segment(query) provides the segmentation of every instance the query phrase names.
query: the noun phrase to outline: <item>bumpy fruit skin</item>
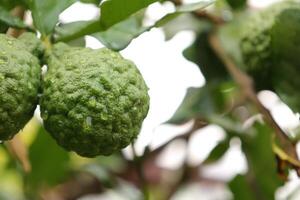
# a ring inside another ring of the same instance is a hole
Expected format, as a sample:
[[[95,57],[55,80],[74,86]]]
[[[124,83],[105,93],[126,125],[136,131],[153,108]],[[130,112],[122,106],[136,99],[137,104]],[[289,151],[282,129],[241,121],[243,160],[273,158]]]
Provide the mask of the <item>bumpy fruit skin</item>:
[[[26,50],[30,52],[35,56],[38,58],[42,58],[45,50],[45,48],[42,42],[38,39],[34,33],[28,32],[26,32],[22,34],[18,39],[20,41],[26,46]]]
[[[300,69],[300,6],[299,2],[287,1],[272,6],[254,15],[248,19],[242,35],[243,35],[240,45],[246,70],[254,79],[257,89],[270,89],[276,92],[279,96],[293,111],[298,112],[300,111],[300,96],[297,92],[300,86],[300,78],[299,80]]]
[[[130,61],[122,58],[120,54],[105,48],[94,50],[87,48],[71,48],[62,43],[55,45],[47,59],[48,67],[48,71],[43,82],[43,93],[40,104],[45,128],[54,138],[59,144],[67,150],[76,151],[80,156],[91,157],[99,155],[108,155],[127,146],[137,137],[142,123],[147,114],[149,106],[149,102],[148,89],[140,73],[134,64]]]
[[[274,4],[265,10],[254,14],[247,19],[243,28],[241,41],[240,46],[243,57],[244,63],[246,67],[246,71],[254,78],[256,86],[258,90],[265,89],[272,89],[272,83],[270,77],[270,75],[274,66],[274,56],[272,46],[271,30],[274,24],[276,18],[285,10],[291,8],[300,9],[300,4],[292,1],[286,1],[286,2]],[[288,43],[291,41],[285,41]]]
[[[40,84],[40,67],[38,59],[30,53],[22,42],[16,39],[0,33],[0,140],[7,140],[12,138],[15,134],[19,132],[32,117],[38,101],[38,91]]]

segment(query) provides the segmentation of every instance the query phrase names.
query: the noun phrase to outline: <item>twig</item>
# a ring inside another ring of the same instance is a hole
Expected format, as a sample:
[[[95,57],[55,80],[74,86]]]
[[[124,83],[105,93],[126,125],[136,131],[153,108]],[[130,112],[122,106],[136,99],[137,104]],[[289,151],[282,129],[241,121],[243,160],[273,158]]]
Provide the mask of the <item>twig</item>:
[[[226,53],[222,47],[218,38],[214,33],[210,37],[210,43],[215,52],[224,63],[228,71],[240,87],[248,100],[252,102],[262,114],[267,122],[274,130],[277,138],[284,151],[288,154],[294,159],[298,161],[299,160],[297,154],[295,146],[289,139],[288,137],[275,121],[272,116],[268,109],[267,110],[259,100],[255,92],[253,85],[253,81],[248,75],[243,72],[236,66],[234,62]],[[300,176],[300,168],[294,166],[294,167],[297,172]]]
[[[21,139],[17,134],[12,140],[7,142],[8,148],[11,154],[17,159],[18,159],[22,166],[23,170],[27,173],[31,171],[31,165],[29,161],[28,156],[27,148]],[[12,11],[12,15],[19,17],[23,19],[24,18],[25,10],[23,7],[17,7]],[[13,29],[14,28],[9,28],[6,34],[14,37],[18,37],[22,32],[21,30]]]
[[[60,185],[59,185],[52,189],[42,192],[41,197],[44,200],[75,200],[82,196],[89,194],[97,194],[102,192],[105,190],[103,186],[96,177],[93,176],[87,173],[80,173],[68,181]]]
[[[29,173],[31,170],[31,165],[29,161],[28,156],[27,148],[19,136],[20,135],[16,135],[13,139],[7,142],[7,146],[10,153],[20,162],[22,167],[24,171],[24,172]]]
[[[23,7],[19,6],[17,6],[17,7],[13,9],[11,14],[14,16],[16,16],[22,19],[24,18],[25,12],[26,11]],[[17,38],[19,36],[25,31],[23,30],[13,28],[9,28],[7,32],[6,33],[6,34]]]

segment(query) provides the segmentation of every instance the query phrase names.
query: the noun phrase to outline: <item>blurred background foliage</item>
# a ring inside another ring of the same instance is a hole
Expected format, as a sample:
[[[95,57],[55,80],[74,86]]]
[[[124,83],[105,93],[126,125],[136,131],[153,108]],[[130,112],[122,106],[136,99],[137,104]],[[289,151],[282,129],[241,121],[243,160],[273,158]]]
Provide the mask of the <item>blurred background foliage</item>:
[[[63,41],[75,46],[85,46],[85,36],[89,35],[95,38],[108,48],[119,51],[127,47],[134,39],[153,28],[161,28],[164,32],[166,40],[170,40],[179,32],[185,30],[193,31],[196,37],[193,43],[183,51],[183,56],[188,60],[196,64],[206,80],[206,84],[202,87],[192,87],[188,89],[185,97],[174,115],[166,123],[178,126],[192,121],[192,127],[185,134],[177,136],[154,150],[147,146],[143,155],[133,154],[133,158],[128,158],[121,152],[107,157],[101,156],[91,159],[82,158],[74,153],[68,152],[59,147],[44,129],[37,114],[14,140],[18,140],[28,153],[28,157],[23,158],[13,145],[3,143],[0,147],[0,200],[44,199],[49,200],[78,199],[89,194],[104,194],[96,198],[91,196],[81,199],[159,199],[181,199],[173,195],[188,186],[197,183],[205,184],[213,188],[220,185],[224,187],[223,199],[269,200],[276,198],[275,194],[278,190],[288,179],[289,175],[299,169],[300,165],[298,160],[287,153],[286,147],[281,146],[274,134],[274,127],[269,123],[263,121],[260,108],[251,101],[247,101],[243,89],[227,70],[226,60],[217,54],[210,41],[211,36],[218,30],[217,35],[221,44],[238,66],[243,67],[237,39],[240,33],[239,27],[243,22],[244,17],[248,16],[254,9],[249,7],[246,0],[229,0],[201,1],[194,3],[185,3],[180,1],[132,0],[109,0],[105,1],[97,0],[81,0],[82,3],[92,5],[99,8],[99,15],[94,20],[65,23],[59,21],[59,16],[63,11],[76,2],[76,0],[55,0],[51,1],[35,0],[0,0],[0,33],[6,33],[11,27],[29,31],[37,31],[42,40],[49,40],[53,42]],[[225,134],[199,166],[190,166],[186,161],[181,168],[174,170],[163,169],[157,165],[157,159],[163,150],[173,142],[179,140],[188,143],[193,133],[211,125],[221,127]],[[199,174],[198,169],[204,166],[215,164],[220,161],[234,144],[239,144],[247,162],[247,173],[239,174],[229,181],[209,179]],[[163,4],[172,2],[175,9],[151,24],[144,23],[147,19],[146,10],[148,6],[156,2]],[[32,16],[33,24],[28,23],[15,14],[16,7],[25,10],[30,9]],[[289,139],[295,144],[298,138],[297,134],[289,134]],[[24,169],[24,160],[28,159],[30,166],[29,170]],[[297,199],[294,195],[296,191],[291,191],[288,199]],[[189,199],[197,199],[192,195]]]

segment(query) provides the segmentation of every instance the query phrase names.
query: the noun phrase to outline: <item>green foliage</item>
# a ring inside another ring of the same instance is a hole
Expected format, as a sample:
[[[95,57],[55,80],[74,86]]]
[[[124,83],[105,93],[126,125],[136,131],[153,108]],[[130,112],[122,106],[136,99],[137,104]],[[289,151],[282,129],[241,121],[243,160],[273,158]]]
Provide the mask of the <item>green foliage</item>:
[[[65,31],[59,30],[59,36],[56,40],[63,41],[67,41],[75,39],[84,35],[89,35],[98,32],[104,31],[108,29],[114,25],[125,20],[132,15],[140,10],[157,1],[158,0],[134,0],[129,3],[122,0],[111,0],[103,2],[100,6],[101,15],[100,19],[91,21],[84,21],[72,23],[65,25]],[[112,10],[122,10],[122,12],[112,12]]]
[[[131,0],[130,3],[127,2],[123,0],[107,0],[109,1],[104,1],[101,5],[100,9],[101,11],[101,15],[99,23],[105,29],[107,29],[117,23],[127,18],[132,15],[132,14],[137,12],[141,9],[146,7],[151,4],[158,1],[159,0]],[[122,12],[114,12],[117,10],[122,10]]]
[[[107,47],[111,49],[116,51],[121,50],[128,46],[132,40],[147,30],[147,28],[143,27],[142,21],[144,16],[142,12],[138,14],[134,15],[123,21],[122,22],[112,26],[112,27],[105,31],[93,34],[92,36],[93,36],[99,40]]]
[[[298,45],[300,42],[298,35],[300,34],[300,27],[299,29],[300,21],[300,9],[292,8],[284,11],[276,18],[275,23],[271,30],[272,40],[272,48],[274,52],[274,64],[275,62],[272,78],[275,91],[279,94],[280,98],[285,102],[297,113],[300,109],[299,96],[295,94],[295,90],[300,86],[300,82],[298,78],[293,77],[298,75],[300,71],[299,67],[300,59],[299,60],[300,49]]]
[[[11,27],[18,28],[26,28],[26,26],[20,18],[12,16],[6,9],[0,6],[0,22],[1,22]]]
[[[80,2],[85,3],[89,3],[94,4],[98,6],[99,6],[102,0],[80,0]]]
[[[226,0],[229,5],[234,9],[238,9],[245,8],[246,6],[247,0]]]
[[[211,151],[209,155],[205,160],[203,163],[206,164],[210,164],[217,161],[221,158],[222,158],[229,148],[230,146],[230,137],[226,137],[225,139],[215,146],[215,148]]]
[[[201,2],[182,6],[178,6],[175,12],[167,14],[155,23],[153,25],[145,27],[142,23],[143,13],[138,13],[111,26],[110,27],[106,26],[106,28],[99,24],[98,20],[88,21],[72,22],[74,23],[65,24],[57,28],[56,33],[56,41],[68,41],[86,34],[91,34],[102,42],[106,46],[111,49],[116,50],[121,50],[128,46],[131,41],[143,33],[152,29],[152,28],[159,27],[166,25],[171,21],[175,19],[179,16],[188,12],[195,10],[203,9],[213,2],[209,1],[207,2]],[[100,20],[101,23],[101,17]]]
[[[253,127],[255,135],[250,135],[248,139],[242,140],[242,149],[246,156],[248,163],[249,169],[247,174],[243,176],[238,175],[229,185],[234,195],[234,199],[240,199],[241,197],[245,197],[251,199],[259,199],[266,200],[275,198],[274,195],[277,188],[282,185],[282,181],[280,180],[276,170],[277,166],[274,154],[272,150],[272,130],[268,126],[259,123],[255,123]]]
[[[32,167],[32,171],[25,176],[25,186],[26,192],[32,195],[40,189],[44,187],[52,186],[57,184],[65,179],[68,174],[70,157],[68,153],[58,146],[56,143],[45,130],[42,125],[37,132],[36,138],[34,140],[32,144],[29,148],[29,157]]]
[[[120,194],[131,193],[131,199],[140,198],[140,193],[129,189],[128,184],[121,178],[137,184],[137,178],[150,182],[142,183],[145,199],[148,193],[146,185],[155,185],[162,194],[168,192],[161,178],[161,171],[153,161],[159,154],[148,149],[143,156],[134,158],[138,164],[126,159],[119,151],[134,141],[138,134],[149,107],[148,89],[141,75],[133,63],[112,50],[119,51],[127,47],[131,41],[152,28],[163,28],[167,40],[183,30],[192,30],[197,38],[183,53],[184,57],[198,66],[207,81],[202,88],[189,88],[183,101],[168,123],[175,124],[182,124],[189,121],[198,121],[219,126],[224,130],[225,136],[212,150],[202,165],[213,164],[220,161],[234,142],[239,141],[247,162],[248,171],[233,178],[227,184],[233,195],[233,199],[258,200],[275,199],[276,190],[284,183],[279,179],[278,171],[285,170],[287,176],[291,167],[288,155],[283,158],[273,149],[276,141],[271,127],[265,123],[252,122],[253,116],[259,114],[256,103],[246,98],[239,85],[234,83],[227,69],[235,66],[225,66],[211,45],[211,35],[216,34],[229,59],[233,60],[236,65],[253,77],[256,90],[271,89],[296,112],[300,109],[299,96],[296,91],[299,87],[300,39],[300,4],[295,1],[285,1],[260,11],[249,11],[245,0],[218,0],[213,8],[200,12],[215,1],[201,1],[197,3],[177,5],[181,3],[176,1],[176,9],[150,25],[143,24],[147,7],[153,3],[168,1],[150,0],[80,0],[80,2],[91,4],[98,9],[101,17],[91,20],[60,24],[58,20],[61,13],[77,0],[0,0],[0,32],[4,33],[10,28],[23,29],[42,34],[40,39],[34,33],[26,33],[16,39],[0,34],[0,140],[7,140],[23,128],[33,114],[39,97],[43,122],[35,130],[30,122],[20,137],[25,143],[23,152],[14,152],[15,148],[11,143],[0,150],[0,199],[21,199],[23,195],[22,181],[24,181],[25,199],[38,199],[42,192],[67,180],[67,184],[87,184],[85,177],[90,177],[98,186],[110,188],[115,191],[120,190]],[[32,12],[33,25],[27,26],[20,16],[13,16],[12,11],[17,5]],[[85,47],[85,37],[88,35],[95,37],[108,48],[93,50]],[[178,171],[183,172],[176,174],[182,182],[175,183],[176,187],[197,179],[190,178],[188,163]],[[27,174],[21,169],[22,155],[26,155],[26,146],[29,146],[29,159],[33,170]],[[7,180],[14,181],[13,189],[2,188],[2,183]],[[47,65],[47,71],[43,74],[41,83],[41,64]],[[64,150],[73,151],[84,157],[97,157],[93,159],[85,159]],[[288,164],[277,171],[277,164]],[[63,195],[67,195],[68,190],[62,189]],[[10,152],[17,157],[19,161],[10,156]],[[172,191],[173,182],[167,187]]]
[[[34,24],[38,30],[42,33],[43,36],[47,36],[53,32],[54,28],[58,21],[58,17],[60,13],[76,1],[77,0],[53,0],[49,1],[39,0],[33,0],[29,1],[29,6],[32,12],[32,13]]]
[[[221,84],[216,82],[214,83],[210,83],[201,88],[189,88],[185,97],[182,103],[175,113],[167,123],[178,124],[184,123],[191,119],[196,118],[208,118],[215,114],[221,114],[225,112],[225,109],[228,103],[235,94],[236,92],[236,87],[233,83],[229,82],[225,82]]]
[[[228,78],[228,74],[224,65],[221,60],[217,57],[215,53],[212,49],[209,43],[208,36],[209,38],[209,31],[205,31],[200,33],[197,37],[195,41],[191,46],[184,50],[183,54],[185,58],[192,62],[196,63],[199,67],[202,73],[206,79],[207,81],[214,80],[224,80]]]

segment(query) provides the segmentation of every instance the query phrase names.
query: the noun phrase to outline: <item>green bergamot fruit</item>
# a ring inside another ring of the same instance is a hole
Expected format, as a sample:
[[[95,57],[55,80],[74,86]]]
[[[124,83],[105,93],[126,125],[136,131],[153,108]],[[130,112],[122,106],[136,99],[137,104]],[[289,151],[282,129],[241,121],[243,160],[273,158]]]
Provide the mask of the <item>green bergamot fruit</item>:
[[[147,114],[149,106],[149,102],[148,89],[140,73],[133,62],[125,59],[118,53],[112,51],[106,48],[95,50],[87,48],[80,48],[70,47],[63,43],[59,43],[54,46],[46,59],[48,66],[48,71],[45,76],[43,82],[43,93],[40,103],[42,116],[46,130],[53,136],[57,143],[67,150],[74,151],[82,156],[89,157],[93,157],[99,155],[109,155],[129,145],[137,136],[139,132],[143,121]]]
[[[242,34],[242,39],[240,45],[243,59],[246,71],[254,78],[255,84],[257,89],[269,89],[275,91],[283,101],[289,105],[293,110],[299,112],[300,110],[300,96],[294,94],[300,86],[300,82],[297,76],[300,71],[300,46],[299,48],[300,41],[299,37],[300,33],[300,4],[292,1],[279,3],[257,13],[247,19]]]
[[[38,92],[40,84],[40,69],[39,60],[27,50],[27,46],[19,40],[3,34],[0,34],[0,140],[7,140],[12,138],[15,134],[19,132],[32,117],[38,101]]]

